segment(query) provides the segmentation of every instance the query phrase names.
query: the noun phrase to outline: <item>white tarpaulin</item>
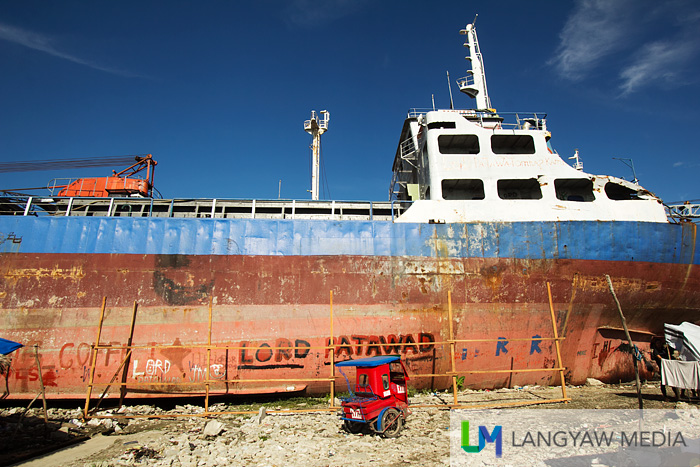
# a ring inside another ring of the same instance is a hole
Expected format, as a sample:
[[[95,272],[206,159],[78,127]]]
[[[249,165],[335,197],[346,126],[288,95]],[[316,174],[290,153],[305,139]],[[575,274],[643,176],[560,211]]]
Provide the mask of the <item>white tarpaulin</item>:
[[[683,361],[662,359],[661,370],[661,384],[677,388],[697,390],[700,389],[700,361]]]
[[[665,339],[669,346],[679,352],[679,359],[686,361],[700,361],[700,326],[688,322],[684,322],[679,325],[664,324]]]

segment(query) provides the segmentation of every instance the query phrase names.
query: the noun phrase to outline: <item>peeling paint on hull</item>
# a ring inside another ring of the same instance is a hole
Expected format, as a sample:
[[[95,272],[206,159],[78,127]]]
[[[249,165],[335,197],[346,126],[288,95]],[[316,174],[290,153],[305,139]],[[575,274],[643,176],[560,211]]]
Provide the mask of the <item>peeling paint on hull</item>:
[[[101,297],[109,297],[101,342],[124,346],[127,340],[133,302],[139,302],[134,346],[207,344],[209,299],[213,301],[212,343],[246,348],[213,351],[209,366],[202,348],[141,349],[134,352],[129,369],[129,382],[154,383],[140,388],[158,395],[175,390],[159,383],[187,383],[177,391],[202,392],[205,376],[224,382],[211,385],[212,392],[328,391],[328,382],[236,383],[239,379],[294,378],[326,378],[329,374],[329,355],[323,349],[329,338],[329,290],[334,292],[334,326],[338,359],[402,352],[412,373],[443,373],[450,370],[449,345],[430,343],[448,340],[447,291],[452,292],[456,339],[495,339],[499,342],[457,344],[455,359],[459,370],[555,367],[552,341],[517,341],[522,338],[550,337],[552,333],[546,283],[551,282],[558,330],[563,335],[562,356],[569,380],[580,385],[588,376],[608,381],[628,380],[633,371],[629,355],[619,350],[623,338],[616,309],[603,275],[611,275],[636,344],[648,353],[650,335],[660,333],[664,322],[698,321],[700,314],[700,280],[694,248],[681,226],[671,226],[656,236],[668,237],[650,251],[646,239],[618,239],[604,247],[591,245],[602,239],[588,240],[588,247],[572,245],[570,257],[548,254],[555,244],[559,252],[569,240],[560,232],[571,225],[544,225],[524,238],[508,238],[517,226],[410,226],[418,238],[401,238],[406,228],[358,222],[336,223],[339,232],[325,226],[326,238],[346,238],[345,251],[368,248],[377,250],[386,237],[392,239],[387,248],[401,254],[288,254],[284,248],[251,254],[190,254],[150,253],[147,239],[137,248],[128,243],[156,237],[131,223],[111,222],[99,229],[85,220],[75,234],[90,239],[85,230],[122,232],[111,236],[112,252],[100,252],[95,239],[89,251],[50,252],[29,245],[39,243],[31,224],[13,226],[23,242],[19,252],[0,254],[0,327],[3,337],[39,347],[49,397],[77,397],[85,395],[91,345],[95,342]],[[535,373],[466,375],[466,385],[476,388],[557,383],[557,374]],[[9,381],[12,396],[34,397],[38,384],[32,353],[24,349],[17,353]],[[102,351],[97,362],[97,381],[108,381],[122,362],[123,349]],[[256,233],[279,246],[290,228],[284,223],[270,223]],[[242,250],[262,247],[247,225],[236,239]],[[412,379],[420,386],[448,386],[449,377]],[[201,241],[180,231],[177,244],[189,238],[196,247]],[[585,226],[613,232],[616,226]],[[321,226],[297,225],[317,233]],[[492,255],[494,248],[509,255]],[[368,224],[375,234],[365,235]],[[551,239],[542,229],[554,231]],[[188,252],[192,244],[178,248]],[[408,346],[391,346],[398,341]]]
[[[551,281],[559,330],[566,338],[562,346],[568,378],[578,385],[590,376],[610,381],[629,378],[628,355],[616,351],[622,335],[613,331],[601,334],[598,329],[619,328],[619,320],[602,275],[611,273],[631,330],[659,334],[664,321],[679,322],[697,314],[699,276],[691,273],[687,290],[677,288],[677,276],[686,274],[678,265],[541,260],[453,259],[442,265],[449,271],[464,271],[457,274],[437,272],[434,260],[349,257],[191,257],[165,261],[157,256],[106,255],[14,255],[11,264],[50,262],[55,268],[78,262],[86,274],[81,280],[56,275],[38,281],[32,274],[6,281],[1,324],[5,338],[40,345],[45,378],[52,396],[84,395],[90,346],[95,340],[102,293],[109,297],[102,342],[117,345],[126,344],[133,300],[139,303],[134,345],[207,343],[209,295],[213,296],[213,343],[248,348],[213,352],[211,372],[223,379],[327,377],[329,358],[323,350],[268,350],[280,346],[327,346],[329,327],[328,290],[334,290],[335,334],[339,340],[338,359],[403,351],[414,373],[439,373],[449,370],[448,346],[430,344],[448,339],[447,290],[452,290],[457,339],[503,338],[502,342],[458,344],[456,357],[458,369],[497,369],[554,367],[552,341],[522,342],[511,339],[552,336],[545,282]],[[129,374],[132,381],[202,382],[206,373],[206,353],[200,349],[135,351]],[[502,374],[467,376],[467,383],[474,388],[556,381],[551,374],[525,373],[511,377]],[[12,393],[34,395],[36,375],[30,352],[19,352],[10,381]],[[98,380],[109,379],[121,362],[123,350],[102,351],[98,363]],[[214,385],[213,391],[264,390],[259,383]],[[328,384],[283,384],[273,385],[325,391]],[[648,335],[639,334],[638,345],[648,351]],[[391,348],[391,342],[416,342],[416,346]],[[419,382],[445,386],[447,377]]]

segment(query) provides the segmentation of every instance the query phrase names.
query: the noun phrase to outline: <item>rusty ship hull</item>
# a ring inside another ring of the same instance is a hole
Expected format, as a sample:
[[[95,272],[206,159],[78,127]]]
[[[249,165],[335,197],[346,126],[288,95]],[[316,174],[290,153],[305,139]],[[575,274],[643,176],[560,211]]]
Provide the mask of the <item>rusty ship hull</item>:
[[[411,374],[445,374],[450,368],[448,291],[451,299],[455,340],[473,340],[455,344],[456,371],[556,368],[547,282],[551,285],[555,319],[568,381],[581,385],[589,376],[610,382],[628,379],[633,371],[617,309],[604,276],[610,275],[635,343],[648,358],[650,337],[662,332],[664,322],[698,321],[700,309],[700,278],[695,225],[622,222],[544,222],[440,224],[401,224],[384,221],[58,217],[1,216],[4,252],[0,254],[0,327],[3,337],[26,345],[15,356],[8,384],[13,397],[34,397],[39,385],[33,347],[37,343],[48,397],[83,397],[90,377],[91,346],[95,344],[103,297],[107,297],[100,343],[115,346],[98,352],[95,364],[95,383],[107,383],[123,364],[136,302],[133,349],[124,378],[131,395],[200,394],[209,380],[211,393],[328,392],[331,360],[400,353],[405,357]],[[515,373],[466,373],[465,386],[479,388],[558,383],[558,373],[542,371]],[[413,377],[417,387],[448,387],[449,376]],[[332,333],[336,345],[333,356],[327,348]],[[333,295],[333,327],[331,331],[331,290]],[[213,349],[207,353],[210,331]]]

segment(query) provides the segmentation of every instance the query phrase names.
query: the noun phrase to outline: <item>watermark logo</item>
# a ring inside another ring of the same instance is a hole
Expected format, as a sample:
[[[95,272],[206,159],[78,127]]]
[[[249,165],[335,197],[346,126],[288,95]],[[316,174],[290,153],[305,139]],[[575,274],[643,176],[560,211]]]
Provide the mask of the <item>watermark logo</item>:
[[[502,455],[502,426],[497,424],[490,434],[487,427],[482,425],[479,426],[479,441],[478,445],[470,446],[469,421],[465,420],[462,420],[461,425],[461,446],[464,451],[468,453],[477,453],[482,451],[485,447],[487,443],[495,443],[496,457],[501,459]]]

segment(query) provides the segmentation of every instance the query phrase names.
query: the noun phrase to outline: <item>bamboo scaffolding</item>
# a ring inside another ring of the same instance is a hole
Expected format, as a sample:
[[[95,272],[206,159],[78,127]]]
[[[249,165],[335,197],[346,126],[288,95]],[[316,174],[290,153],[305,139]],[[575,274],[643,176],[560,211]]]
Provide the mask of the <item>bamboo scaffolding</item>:
[[[560,346],[558,338],[558,333],[556,325],[556,321],[555,317],[550,283],[547,281],[547,286],[549,303],[552,323],[553,332],[555,339],[555,343],[557,362],[558,367],[562,367],[561,359]],[[559,371],[560,375],[560,379],[562,391],[562,396],[565,400],[567,398],[565,381],[564,368],[560,368]]]
[[[102,302],[97,334],[95,344],[91,350],[91,363],[88,389],[84,411],[84,418],[88,418],[89,403],[91,397],[94,379],[98,349],[102,330],[107,297],[104,295]]]
[[[333,292],[331,289],[330,294],[330,350],[333,350],[330,352],[331,362],[330,360],[331,375],[330,390],[329,407],[333,407],[335,399],[335,353],[336,353],[334,345],[334,334],[333,305]]]
[[[208,325],[208,335],[207,358],[207,379],[205,383],[206,392],[205,401],[205,412],[209,412],[209,394],[210,392],[209,373],[211,370],[211,354],[212,332],[212,315],[213,297],[210,296],[209,304]]]
[[[258,411],[231,411],[211,412],[209,402],[212,384],[230,384],[272,382],[328,382],[330,391],[329,407],[325,408],[290,410],[272,410],[267,413],[305,413],[336,410],[340,407],[334,406],[336,374],[335,369],[336,354],[341,353],[344,347],[357,348],[375,347],[397,351],[405,347],[423,348],[449,345],[450,361],[450,370],[442,373],[411,374],[410,378],[425,378],[446,377],[452,379],[453,404],[416,405],[411,408],[429,407],[445,409],[450,408],[480,408],[531,405],[571,401],[566,395],[564,372],[566,368],[562,365],[559,342],[566,338],[558,336],[550,286],[547,282],[551,318],[554,337],[511,338],[508,342],[554,341],[556,350],[557,366],[553,368],[525,368],[507,369],[473,370],[456,368],[456,343],[501,342],[501,338],[455,339],[451,291],[448,291],[448,308],[449,339],[443,341],[401,342],[356,342],[339,345],[334,334],[333,290],[330,291],[329,302],[329,346],[266,346],[266,350],[327,350],[330,360],[329,377],[303,378],[267,378],[211,379],[210,372],[212,351],[227,350],[249,350],[256,347],[249,345],[212,345],[213,297],[210,296],[208,314],[208,335],[207,344],[174,345],[132,345],[133,330],[137,305],[135,302],[129,342],[125,345],[114,345],[100,344],[106,301],[106,296],[103,300],[96,341],[92,349],[90,373],[84,416],[88,418],[91,392],[94,386],[108,385],[98,402],[97,407],[111,385],[115,385],[114,380],[123,367],[125,376],[128,371],[128,362],[134,350],[180,349],[204,349],[207,353],[207,371],[203,380],[186,382],[178,381],[137,381],[127,383],[125,377],[120,384],[120,394],[126,394],[126,386],[136,387],[178,387],[205,386],[205,407],[203,413],[183,414],[93,416],[93,418],[164,418],[223,415],[254,414]],[[559,372],[563,398],[532,401],[521,401],[493,404],[460,404],[458,400],[457,376],[468,374],[479,374],[526,373],[529,372]],[[127,355],[110,383],[94,382],[95,369],[98,350],[127,349]]]
[[[126,383],[128,375],[128,370],[130,362],[130,358],[132,350],[130,348],[133,342],[133,337],[135,326],[136,320],[136,316],[138,305],[136,301],[134,301],[132,312],[132,317],[129,337],[127,343],[128,349],[126,358],[124,360],[123,364],[124,370],[122,374],[122,383]],[[121,407],[124,399],[127,393],[126,385],[120,387],[120,395],[119,406]]]

